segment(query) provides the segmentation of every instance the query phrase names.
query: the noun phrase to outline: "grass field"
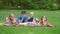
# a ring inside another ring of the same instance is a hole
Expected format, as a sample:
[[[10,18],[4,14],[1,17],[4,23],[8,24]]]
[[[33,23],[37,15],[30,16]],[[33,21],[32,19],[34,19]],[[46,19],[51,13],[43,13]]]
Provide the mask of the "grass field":
[[[35,15],[34,13],[35,17],[34,15],[35,19],[36,17],[40,19],[40,17],[44,15],[47,16],[49,22],[50,22],[55,25],[56,25],[56,28],[46,27],[34,27],[22,26],[17,27],[9,26],[0,26],[0,34],[60,34],[60,11],[54,11],[42,10],[26,10],[28,16],[30,11],[34,11]],[[20,14],[20,12],[23,10],[0,10],[0,23],[4,23],[6,17],[8,17],[9,13],[13,12],[16,16],[15,15],[16,19]]]

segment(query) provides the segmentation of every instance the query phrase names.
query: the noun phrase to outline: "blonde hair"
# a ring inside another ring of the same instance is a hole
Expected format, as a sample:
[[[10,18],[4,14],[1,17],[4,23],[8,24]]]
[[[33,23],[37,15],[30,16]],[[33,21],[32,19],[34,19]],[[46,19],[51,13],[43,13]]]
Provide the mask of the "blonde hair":
[[[9,16],[14,16],[13,12],[12,14],[11,12]]]
[[[34,14],[33,10],[31,13],[30,11],[30,14]]]
[[[14,20],[11,18],[14,18],[14,14],[12,13],[10,13],[9,16],[9,20],[12,21]]]

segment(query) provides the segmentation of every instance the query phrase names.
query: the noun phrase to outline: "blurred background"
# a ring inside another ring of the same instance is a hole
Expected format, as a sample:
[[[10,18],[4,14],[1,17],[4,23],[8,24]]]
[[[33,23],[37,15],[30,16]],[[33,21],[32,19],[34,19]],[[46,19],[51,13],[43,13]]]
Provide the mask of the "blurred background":
[[[20,9],[18,10],[25,9],[30,9],[35,10],[39,9],[39,10],[43,9],[52,10],[60,10],[60,0],[0,0],[0,9]]]

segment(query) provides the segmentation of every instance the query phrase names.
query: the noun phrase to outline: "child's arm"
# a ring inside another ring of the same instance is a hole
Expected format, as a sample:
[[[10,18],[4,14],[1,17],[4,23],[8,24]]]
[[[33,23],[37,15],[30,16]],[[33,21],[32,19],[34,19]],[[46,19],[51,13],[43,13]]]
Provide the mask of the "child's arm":
[[[23,19],[22,20],[18,20],[19,23],[22,23]]]
[[[9,22],[9,20],[7,16],[5,22],[5,23],[8,22]]]
[[[23,19],[23,17],[22,19],[20,15],[17,20],[19,22],[17,23],[22,23]]]
[[[32,17],[28,17],[28,21],[30,18]]]

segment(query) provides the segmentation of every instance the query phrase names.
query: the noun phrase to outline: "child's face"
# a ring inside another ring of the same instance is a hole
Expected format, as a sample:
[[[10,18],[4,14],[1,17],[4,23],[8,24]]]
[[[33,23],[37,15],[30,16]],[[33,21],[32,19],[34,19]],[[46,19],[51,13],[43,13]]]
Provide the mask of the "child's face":
[[[33,14],[30,14],[30,17],[33,17]]]
[[[24,18],[26,14],[21,14],[22,18]]]
[[[14,19],[14,16],[10,16],[10,19]]]
[[[44,15],[43,20],[46,20],[46,17]]]

